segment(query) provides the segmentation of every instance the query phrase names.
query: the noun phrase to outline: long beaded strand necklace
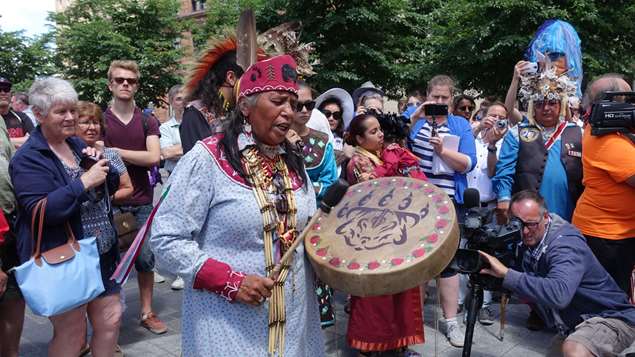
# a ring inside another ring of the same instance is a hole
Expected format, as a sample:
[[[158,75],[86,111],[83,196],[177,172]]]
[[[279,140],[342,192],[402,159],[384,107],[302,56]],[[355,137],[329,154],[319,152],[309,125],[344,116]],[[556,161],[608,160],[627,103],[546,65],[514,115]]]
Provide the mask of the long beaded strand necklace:
[[[266,271],[267,275],[272,271],[275,265],[273,242],[276,233],[280,240],[280,255],[283,255],[297,237],[296,224],[296,216],[297,210],[291,182],[287,166],[279,154],[273,159],[264,158],[256,147],[251,147],[243,150],[243,165],[245,169],[247,178],[252,187],[263,217],[264,229],[264,242]],[[284,284],[289,272],[289,265],[285,264],[276,278],[269,303],[269,312],[268,351],[271,356],[278,350],[278,355],[282,357],[284,351],[285,323],[286,318],[284,288]],[[272,194],[276,194],[276,198],[272,198]]]

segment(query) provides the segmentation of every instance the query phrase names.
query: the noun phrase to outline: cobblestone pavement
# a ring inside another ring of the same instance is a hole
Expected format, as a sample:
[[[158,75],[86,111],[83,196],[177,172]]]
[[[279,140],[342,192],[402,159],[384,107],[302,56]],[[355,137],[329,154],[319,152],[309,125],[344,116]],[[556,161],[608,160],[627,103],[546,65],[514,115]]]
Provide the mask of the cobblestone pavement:
[[[169,327],[169,331],[163,335],[155,335],[140,327],[138,322],[139,302],[136,278],[132,277],[124,288],[126,304],[119,342],[127,357],[159,357],[180,356],[180,324],[181,292],[171,290],[169,276],[166,282],[155,285],[154,310]],[[507,310],[507,321],[503,342],[497,339],[499,328],[498,322],[490,326],[483,326],[477,323],[475,331],[472,356],[520,356],[524,357],[543,356],[548,348],[553,334],[549,332],[533,332],[526,329],[524,325],[528,312],[527,306],[519,303],[510,303]],[[419,352],[424,356],[461,356],[462,349],[450,346],[443,334],[435,329],[435,315],[440,318],[441,314],[434,297],[436,291],[432,283],[428,290],[429,297],[424,310],[425,332],[426,344],[412,346],[413,350]],[[21,343],[21,356],[35,357],[46,356],[46,346],[52,335],[52,329],[47,319],[35,316],[28,311]],[[354,357],[356,353],[346,347],[345,337],[347,316],[343,310],[343,296],[337,296],[337,325],[325,330],[326,346],[326,355],[330,357]],[[498,305],[493,306],[498,310]]]

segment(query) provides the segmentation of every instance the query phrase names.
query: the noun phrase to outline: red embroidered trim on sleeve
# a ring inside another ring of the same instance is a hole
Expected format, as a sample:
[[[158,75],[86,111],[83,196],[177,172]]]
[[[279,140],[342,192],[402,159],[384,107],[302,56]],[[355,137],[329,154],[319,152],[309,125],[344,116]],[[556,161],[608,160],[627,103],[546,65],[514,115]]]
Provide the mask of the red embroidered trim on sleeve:
[[[195,277],[193,287],[195,289],[204,289],[218,294],[230,302],[234,300],[241,284],[244,278],[244,273],[233,271],[228,264],[211,259],[208,259],[199,270]]]

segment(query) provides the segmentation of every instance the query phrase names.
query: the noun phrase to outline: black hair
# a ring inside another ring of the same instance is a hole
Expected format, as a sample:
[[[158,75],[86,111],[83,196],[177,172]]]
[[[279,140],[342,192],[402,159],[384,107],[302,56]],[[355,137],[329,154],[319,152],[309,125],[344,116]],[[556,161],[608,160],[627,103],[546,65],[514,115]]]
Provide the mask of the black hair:
[[[359,136],[364,137],[366,129],[368,128],[364,125],[366,121],[371,118],[377,118],[376,114],[368,113],[363,113],[365,114],[360,114],[354,117],[349,125],[349,126],[345,140],[346,143],[353,146],[359,146],[359,144],[356,137]]]
[[[243,178],[247,181],[246,173],[241,161],[241,154],[238,145],[238,137],[243,131],[246,119],[240,110],[237,104],[235,109],[228,114],[224,128],[224,135],[222,139],[220,145],[228,161],[234,170]],[[303,181],[305,188],[309,187],[304,165],[303,153],[298,150],[297,146],[291,144],[285,140],[282,144],[284,149],[287,154],[283,156],[286,164],[290,171],[294,171]]]
[[[462,100],[467,100],[471,103],[474,108],[476,107],[475,101],[473,97],[465,94],[460,94],[462,95],[457,96],[454,98],[452,108],[456,109],[459,107],[458,106]]]
[[[339,99],[338,99],[334,97],[331,97],[326,99],[322,102],[318,108],[318,110],[322,111],[326,106],[330,104],[334,104],[338,106],[342,114],[343,114],[343,107]],[[343,137],[344,127],[344,123],[343,119],[344,118],[340,119],[336,128],[333,133],[340,137]]]
[[[401,145],[407,137],[407,126],[403,116],[399,116],[393,113],[377,116],[381,129],[384,134],[384,142],[387,144],[394,143],[398,143]]]
[[[244,72],[242,68],[236,63],[236,51],[230,51],[222,56],[219,60],[198,84],[196,88],[191,94],[188,99],[193,100],[197,99],[201,101],[205,108],[209,108],[214,114],[224,113],[224,100],[219,94],[219,90],[225,82],[227,72],[232,71],[236,74],[237,81],[241,77]]]

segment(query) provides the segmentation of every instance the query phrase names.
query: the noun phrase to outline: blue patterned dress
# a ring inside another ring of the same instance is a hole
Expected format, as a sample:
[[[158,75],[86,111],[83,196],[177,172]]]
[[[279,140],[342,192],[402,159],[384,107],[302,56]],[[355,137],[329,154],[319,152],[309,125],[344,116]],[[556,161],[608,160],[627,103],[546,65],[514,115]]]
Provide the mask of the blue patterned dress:
[[[150,242],[160,266],[185,280],[182,317],[182,356],[267,356],[268,320],[268,302],[256,307],[237,302],[230,303],[219,295],[206,291],[193,289],[195,276],[205,261],[210,258],[229,264],[234,271],[265,276],[265,264],[262,217],[253,191],[229,165],[218,145],[222,135],[215,135],[200,142],[180,160],[170,178],[171,189],[155,217]],[[284,356],[321,356],[325,355],[323,338],[320,328],[318,308],[314,293],[314,275],[304,255],[304,247],[300,245],[293,260],[289,275],[285,283],[286,327]],[[292,176],[297,209],[297,228],[301,230],[316,207],[314,191],[306,189],[296,177]]]

